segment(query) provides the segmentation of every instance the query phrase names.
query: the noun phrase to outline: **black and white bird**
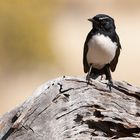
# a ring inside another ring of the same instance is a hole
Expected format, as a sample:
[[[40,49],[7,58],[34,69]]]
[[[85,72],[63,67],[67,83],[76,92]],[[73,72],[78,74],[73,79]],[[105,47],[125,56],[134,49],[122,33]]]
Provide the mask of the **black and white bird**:
[[[107,15],[103,14],[99,14],[90,19],[88,19],[91,23],[92,21],[92,28],[90,32],[88,33],[84,46],[83,56],[83,60],[84,72],[86,73],[88,72],[87,76],[87,80],[89,80],[91,78],[96,78],[97,76],[105,74],[108,81],[108,85],[111,91],[111,86],[113,85],[112,78],[110,71],[110,69],[113,73],[115,71],[118,60],[120,53],[121,46],[118,35],[117,34],[115,30],[116,29],[114,21],[114,19]]]

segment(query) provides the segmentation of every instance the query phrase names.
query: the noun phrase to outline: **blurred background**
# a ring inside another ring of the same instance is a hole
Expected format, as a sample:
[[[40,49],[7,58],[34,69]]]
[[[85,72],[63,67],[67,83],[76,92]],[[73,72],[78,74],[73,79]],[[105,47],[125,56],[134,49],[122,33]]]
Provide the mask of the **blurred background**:
[[[63,75],[76,76],[84,75],[82,61],[83,45],[87,35],[91,28],[91,24],[86,20],[100,13],[104,13],[108,14],[114,18],[117,26],[117,32],[119,35],[122,46],[121,54],[117,68],[113,76],[113,80],[123,80],[140,87],[140,38],[140,0],[106,0],[87,0],[85,1],[77,0],[15,0],[1,0],[0,3],[0,115],[1,115],[22,103],[25,99],[29,97],[38,86],[47,81]]]

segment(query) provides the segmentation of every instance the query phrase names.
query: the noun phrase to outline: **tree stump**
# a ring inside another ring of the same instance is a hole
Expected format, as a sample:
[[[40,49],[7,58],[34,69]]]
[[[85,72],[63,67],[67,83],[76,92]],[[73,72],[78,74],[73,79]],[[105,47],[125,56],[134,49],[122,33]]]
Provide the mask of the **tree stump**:
[[[108,140],[112,139],[127,140],[140,140],[140,89],[126,82],[120,82],[114,81],[111,93],[107,85],[107,81],[91,80],[88,84],[84,77],[70,77],[64,76],[48,82],[39,87],[30,98],[28,98],[25,102],[14,109],[12,111],[8,112],[0,118],[0,139],[3,140]]]

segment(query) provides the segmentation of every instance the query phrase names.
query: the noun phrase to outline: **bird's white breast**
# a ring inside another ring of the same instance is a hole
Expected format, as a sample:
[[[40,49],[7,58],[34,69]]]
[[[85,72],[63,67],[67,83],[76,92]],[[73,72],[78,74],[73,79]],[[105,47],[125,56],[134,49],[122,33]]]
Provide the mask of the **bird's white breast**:
[[[105,36],[102,34],[96,34],[98,35],[94,35],[89,41],[88,46],[87,59],[88,63],[93,65],[93,67],[99,69],[103,68],[105,64],[107,64],[111,62],[115,56],[117,45],[114,41],[113,43],[112,41],[109,37]]]

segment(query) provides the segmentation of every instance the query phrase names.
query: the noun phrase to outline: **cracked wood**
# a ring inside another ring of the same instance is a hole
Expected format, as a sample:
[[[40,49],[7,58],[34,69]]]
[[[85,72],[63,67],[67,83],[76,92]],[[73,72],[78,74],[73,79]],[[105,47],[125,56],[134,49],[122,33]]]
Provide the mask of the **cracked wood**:
[[[103,80],[93,80],[88,84],[84,77],[70,77],[64,76],[48,82],[39,87],[32,96],[28,99],[21,105],[17,107],[11,111],[7,113],[0,118],[0,139],[5,140],[71,140],[75,139],[79,140],[110,139],[118,139],[122,140],[135,139],[140,139],[140,89],[126,82],[114,82],[111,93],[107,87],[107,81]]]

